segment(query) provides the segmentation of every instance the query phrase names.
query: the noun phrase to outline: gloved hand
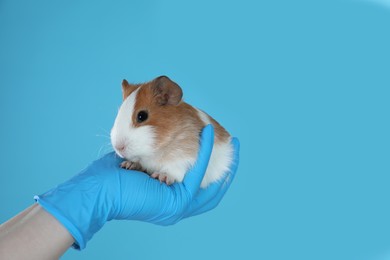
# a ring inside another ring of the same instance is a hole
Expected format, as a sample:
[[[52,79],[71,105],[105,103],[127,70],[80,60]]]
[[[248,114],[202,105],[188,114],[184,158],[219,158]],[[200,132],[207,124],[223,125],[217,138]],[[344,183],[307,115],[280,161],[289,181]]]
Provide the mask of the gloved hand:
[[[213,128],[210,124],[204,128],[201,137],[201,143],[196,164],[186,175],[182,183],[175,183],[169,186],[156,180],[141,172],[121,169],[119,166],[122,159],[112,152],[95,161],[77,175],[64,183],[39,196],[35,196],[36,201],[66,227],[76,241],[73,246],[78,249],[83,249],[95,233],[108,221],[115,219],[140,220],[161,225],[171,225],[184,218],[203,213],[214,208],[221,200],[233,179],[238,165],[239,155],[239,141],[234,137],[232,141],[234,148],[234,160],[230,170],[223,181],[211,184],[205,189],[201,189],[200,185],[206,170],[213,146],[214,134]]]

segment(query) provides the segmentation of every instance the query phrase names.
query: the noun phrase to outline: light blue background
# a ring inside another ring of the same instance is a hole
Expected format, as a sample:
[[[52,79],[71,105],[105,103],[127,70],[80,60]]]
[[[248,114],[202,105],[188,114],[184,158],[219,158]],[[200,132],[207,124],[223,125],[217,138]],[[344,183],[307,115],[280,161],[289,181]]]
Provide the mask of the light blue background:
[[[362,1],[345,0],[215,1],[36,1],[0,0],[0,159],[0,222],[5,221],[33,203],[32,195],[41,193],[73,176],[89,162],[109,150],[109,132],[121,100],[120,82],[124,77],[133,82],[141,82],[166,74],[182,86],[186,101],[205,110],[219,121],[241,141],[241,162],[236,180],[218,208],[206,214],[183,221],[175,226],[163,227],[137,222],[110,222],[91,240],[84,251],[69,250],[62,259],[387,259],[390,254],[390,122],[390,8]]]

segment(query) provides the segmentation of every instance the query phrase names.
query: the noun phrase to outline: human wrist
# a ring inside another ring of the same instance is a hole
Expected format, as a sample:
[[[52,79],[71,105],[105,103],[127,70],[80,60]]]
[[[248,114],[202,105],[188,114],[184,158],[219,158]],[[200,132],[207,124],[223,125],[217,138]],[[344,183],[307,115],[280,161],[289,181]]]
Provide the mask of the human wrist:
[[[92,238],[94,234],[102,228],[105,223],[115,217],[116,208],[114,204],[118,205],[119,198],[117,195],[118,186],[119,182],[117,172],[108,171],[99,164],[99,160],[93,163],[77,175],[47,192],[41,195],[35,197],[36,201],[48,212],[56,218],[69,232],[75,240],[73,247],[80,250],[86,247],[87,242]]]

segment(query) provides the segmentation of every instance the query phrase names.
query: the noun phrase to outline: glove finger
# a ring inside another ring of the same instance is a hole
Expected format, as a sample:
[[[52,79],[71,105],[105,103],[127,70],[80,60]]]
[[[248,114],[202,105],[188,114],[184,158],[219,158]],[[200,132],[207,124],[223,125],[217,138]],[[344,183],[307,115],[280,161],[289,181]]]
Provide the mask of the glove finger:
[[[209,201],[205,204],[198,208],[192,211],[190,216],[195,216],[204,213],[213,209],[218,206],[231,184],[231,180],[235,177],[233,176],[231,176],[222,186],[218,193],[216,194],[214,198]]]
[[[197,194],[184,214],[184,218],[192,216],[194,212],[205,205],[216,196],[219,192],[223,183],[224,182],[215,182],[207,187],[206,189],[199,189],[198,193]]]
[[[233,160],[229,171],[225,178],[222,182],[215,183],[210,185],[207,189],[200,190],[198,194],[193,201],[194,202],[184,215],[187,217],[201,214],[212,209],[216,207],[222,199],[230,186],[236,174],[239,162],[239,154],[240,144],[238,138],[232,138],[232,144],[234,149]]]
[[[202,180],[206,171],[211,155],[213,147],[214,141],[214,129],[212,125],[207,125],[203,129],[200,140],[200,148],[198,154],[197,161],[194,166],[187,172],[185,177],[182,183],[188,192],[189,191],[192,197],[196,194],[200,186]]]

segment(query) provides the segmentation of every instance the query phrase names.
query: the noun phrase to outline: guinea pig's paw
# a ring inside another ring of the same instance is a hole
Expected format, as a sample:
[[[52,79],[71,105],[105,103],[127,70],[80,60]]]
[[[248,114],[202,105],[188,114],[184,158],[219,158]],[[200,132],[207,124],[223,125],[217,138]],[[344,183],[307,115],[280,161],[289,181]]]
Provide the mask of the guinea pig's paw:
[[[174,183],[174,178],[167,176],[167,177],[165,181],[167,185],[170,185]]]
[[[125,169],[130,170],[136,170],[141,171],[143,170],[142,166],[138,163],[129,161],[123,161],[120,166]]]
[[[122,167],[120,168],[129,169],[130,169],[133,163],[129,161],[123,161],[120,166]]]
[[[174,179],[166,174],[162,173],[158,173],[156,172],[150,175],[150,176],[155,179],[158,179],[161,183],[164,182],[168,185],[170,185],[174,183]]]

